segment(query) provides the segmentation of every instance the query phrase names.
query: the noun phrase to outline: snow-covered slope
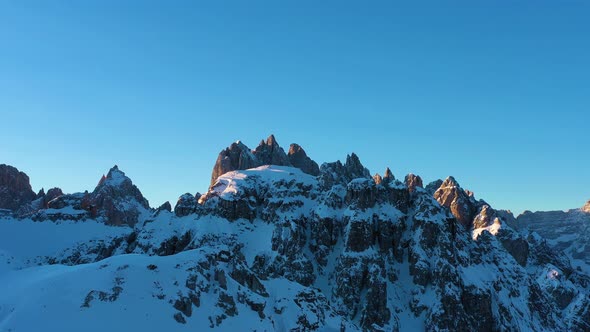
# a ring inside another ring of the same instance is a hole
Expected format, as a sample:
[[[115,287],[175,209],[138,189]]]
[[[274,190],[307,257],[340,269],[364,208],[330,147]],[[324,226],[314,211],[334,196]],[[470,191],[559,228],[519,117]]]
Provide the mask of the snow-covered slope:
[[[23,219],[4,214],[0,219],[0,331],[121,331],[134,330],[199,331],[211,328],[220,330],[299,331],[584,331],[590,330],[590,278],[585,270],[572,265],[570,253],[559,251],[537,233],[519,232],[502,220],[504,215],[462,189],[452,177],[424,189],[418,176],[408,176],[403,184],[388,171],[385,177],[371,177],[355,154],[342,163],[323,164],[317,177],[294,167],[269,165],[243,170],[234,170],[219,176],[205,195],[183,195],[177,207],[182,207],[182,213],[165,208],[151,210],[131,182],[114,174],[110,178],[114,188],[105,190],[105,180],[93,192],[105,202],[131,201],[141,213],[123,209],[116,220],[136,220],[128,223],[109,222],[109,213],[91,213],[92,208],[81,204],[85,196],[61,198],[59,215],[43,209]]]

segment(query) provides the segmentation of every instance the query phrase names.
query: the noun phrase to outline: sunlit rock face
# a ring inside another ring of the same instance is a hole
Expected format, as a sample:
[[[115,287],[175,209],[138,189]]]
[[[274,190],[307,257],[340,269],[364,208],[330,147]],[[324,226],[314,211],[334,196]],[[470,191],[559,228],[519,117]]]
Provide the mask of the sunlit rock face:
[[[213,184],[220,175],[224,174],[230,171],[236,170],[253,168],[259,166],[259,162],[248,147],[239,141],[234,143],[220,153],[214,166],[211,181]]]
[[[590,199],[582,208],[581,210],[586,213],[590,213]]]
[[[29,182],[29,178],[25,173],[20,171],[14,167],[0,163],[0,209],[5,209],[15,211],[15,212],[25,205],[28,204],[36,198],[36,195],[33,191]]]
[[[479,228],[488,226],[494,223],[498,218],[496,211],[492,209],[489,205],[488,206],[487,204],[480,207],[478,212],[475,216],[473,220],[473,228]]]
[[[423,188],[423,183],[421,177],[413,174],[407,174],[405,178],[405,183],[408,188],[409,188],[410,192],[414,192],[417,188]]]
[[[218,177],[228,172],[236,170],[244,170],[265,165],[288,166],[292,166],[300,169],[305,173],[317,176],[319,173],[319,168],[317,164],[307,156],[303,148],[296,144],[292,144],[289,149],[288,155],[278,143],[274,135],[270,135],[266,141],[262,140],[255,150],[251,150],[247,146],[239,141],[231,145],[220,153],[214,166],[211,179],[211,184],[214,184]]]
[[[434,193],[434,198],[443,206],[447,207],[451,212],[464,227],[468,229],[472,227],[472,222],[475,215],[477,213],[475,203],[468,193],[462,189],[455,179],[455,178],[451,176],[446,179]]]

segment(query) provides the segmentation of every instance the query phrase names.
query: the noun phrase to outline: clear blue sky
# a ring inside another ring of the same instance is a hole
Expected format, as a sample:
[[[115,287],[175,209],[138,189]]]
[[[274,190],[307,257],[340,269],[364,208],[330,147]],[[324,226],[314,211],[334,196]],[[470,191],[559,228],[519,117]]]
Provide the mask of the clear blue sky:
[[[209,183],[211,170],[219,151],[238,139],[253,147],[272,132],[283,146],[296,141],[319,163],[340,160],[355,151],[372,173],[381,172],[389,165],[398,178],[411,171],[428,181],[454,174],[460,183],[497,208],[543,210],[576,208],[590,198],[590,4],[585,1],[448,1],[416,2],[416,6],[391,2],[303,1],[42,1],[0,0],[0,162],[14,165],[29,174],[34,190],[60,185],[67,192],[92,190],[103,173],[116,163],[133,179],[154,207],[169,199],[173,203],[182,192],[205,192]]]

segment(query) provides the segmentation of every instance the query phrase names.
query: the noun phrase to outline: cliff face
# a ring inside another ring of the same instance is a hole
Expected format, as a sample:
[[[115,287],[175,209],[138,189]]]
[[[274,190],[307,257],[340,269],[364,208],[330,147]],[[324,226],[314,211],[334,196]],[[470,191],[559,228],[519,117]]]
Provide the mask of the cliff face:
[[[29,178],[25,173],[20,171],[14,167],[0,163],[0,209],[17,210],[29,203],[36,198],[36,194],[33,191],[29,182]]]

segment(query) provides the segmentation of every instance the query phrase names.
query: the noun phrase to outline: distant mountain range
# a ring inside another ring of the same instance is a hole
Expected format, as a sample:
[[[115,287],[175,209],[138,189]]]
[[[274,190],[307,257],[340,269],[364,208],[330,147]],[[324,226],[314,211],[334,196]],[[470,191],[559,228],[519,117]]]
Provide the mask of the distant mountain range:
[[[354,152],[342,162],[316,164],[297,143],[284,150],[272,135],[252,150],[238,140],[220,153],[213,168],[210,188],[205,194],[182,194],[173,208],[168,201],[157,208],[151,207],[140,191],[117,165],[110,169],[92,192],[64,194],[58,187],[33,193],[28,176],[9,165],[0,165],[0,331],[198,331],[210,328],[219,330],[308,331],[590,331],[590,202],[581,208],[563,212],[526,212],[515,218],[509,211],[497,210],[462,187],[453,176],[424,185],[420,176],[409,174],[398,180],[390,169],[372,176]]]

